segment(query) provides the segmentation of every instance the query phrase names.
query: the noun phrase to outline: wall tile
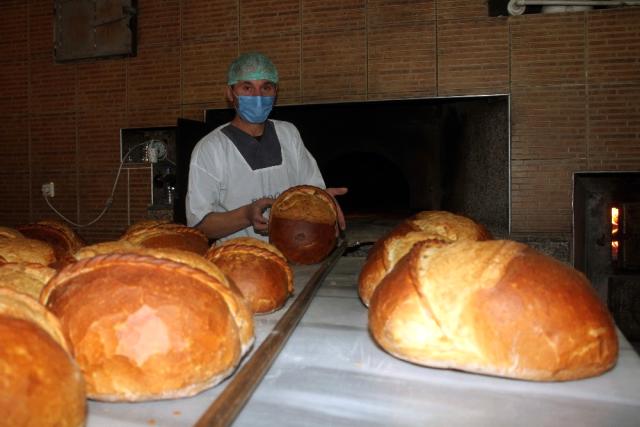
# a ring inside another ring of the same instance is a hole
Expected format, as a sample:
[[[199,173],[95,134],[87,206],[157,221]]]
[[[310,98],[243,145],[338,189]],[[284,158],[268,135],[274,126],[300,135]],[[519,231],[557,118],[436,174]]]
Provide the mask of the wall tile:
[[[185,41],[192,41],[196,39],[204,39],[213,40],[221,38],[237,37],[238,27],[238,0],[219,0],[215,1],[207,0],[181,0],[182,38]]]
[[[180,17],[180,0],[146,0],[138,2],[137,27],[137,41],[139,46],[146,46],[150,44],[172,44],[178,42],[181,36]]]
[[[29,24],[28,28],[29,34],[29,48],[27,52],[31,57],[50,58],[54,58],[54,33],[55,29],[54,20],[54,2],[47,0],[38,0],[34,1],[23,1],[20,3],[28,3],[29,7]]]
[[[150,108],[131,109],[127,112],[126,125],[127,128],[147,127],[156,127],[175,126],[180,113],[180,108]]]
[[[31,211],[30,206],[30,186],[29,175],[22,172],[7,171],[6,169],[0,169],[0,181],[3,185],[0,185],[0,200],[2,200],[2,208],[0,208],[0,226],[11,227],[26,223],[31,221],[30,215]]]
[[[237,40],[232,38],[209,41],[188,42],[182,45],[181,58],[182,103],[201,103],[206,102],[225,103],[224,91],[226,84],[226,79],[228,66],[237,56]]]
[[[295,34],[299,35],[301,26],[301,4],[300,0],[240,0],[239,20],[240,24],[240,40],[247,38],[256,39],[260,37],[279,36]],[[245,52],[241,48],[240,52]]]
[[[303,41],[302,76],[302,92],[304,102],[343,101],[364,100],[366,96],[366,60],[365,49],[366,43],[364,30],[338,32],[305,34]]]
[[[429,0],[368,0],[366,8],[367,12],[367,25],[371,28],[375,27],[396,26],[429,22],[435,22],[435,8],[436,2]]]
[[[469,0],[465,1],[453,0],[437,0],[437,14],[438,20],[450,19],[453,20],[459,20],[467,18],[483,18],[488,16],[488,9],[487,0]]]
[[[4,115],[5,121],[2,127],[2,143],[0,143],[0,171],[14,173],[18,173],[26,167],[28,176],[29,152],[29,118],[25,115],[15,115]]]
[[[111,60],[99,60],[79,63],[77,66],[77,80],[76,101],[77,111],[101,111],[120,112],[125,111],[126,107],[127,93],[127,64],[125,60],[119,59],[113,59]]]
[[[35,114],[31,116],[30,121],[31,137],[30,135],[31,167],[33,171],[38,170],[44,173],[51,171],[59,171],[71,169],[75,170],[77,153],[76,122],[75,114],[58,113],[60,114]]]
[[[638,170],[640,163],[640,146],[638,142],[640,135],[640,83],[632,84],[610,84],[590,85],[588,93],[588,138],[589,169],[594,170]]]
[[[470,95],[508,93],[509,89],[509,46],[508,23],[507,18],[484,18],[465,22],[464,31],[460,31],[460,21],[438,21],[438,95],[442,96],[457,95]]]
[[[361,30],[365,28],[366,18],[365,8],[366,4],[365,0],[302,0],[302,5],[303,27],[302,31],[304,35],[312,33],[323,33]]]
[[[180,50],[179,46],[159,45],[140,47],[137,57],[128,59],[127,72],[127,96],[129,109],[140,108],[165,108],[169,106],[178,106],[180,102]]]
[[[369,99],[392,97],[428,97],[436,95],[436,29],[434,24],[430,22],[423,22],[399,25],[378,27],[370,27],[368,35],[368,75],[367,82]]]
[[[585,82],[585,14],[581,13],[561,14],[548,14],[526,15],[510,18],[511,34],[511,72],[512,86],[522,86],[560,84],[576,84]]]
[[[41,114],[66,112],[71,113],[76,109],[75,96],[77,72],[77,66],[71,63],[59,64],[55,63],[52,57],[45,58],[35,58],[31,61],[30,78],[30,108],[32,113]]]
[[[588,15],[587,24],[587,47],[588,51],[587,72],[589,82],[598,83],[623,82],[640,82],[640,8],[635,7],[592,13]]]
[[[0,114],[6,115],[20,113],[27,114],[29,110],[29,65],[27,61],[20,60],[18,61],[6,62],[1,65],[2,71],[0,74],[0,108]]]
[[[0,63],[11,61],[23,60],[27,58],[28,52],[28,3],[24,1],[12,0],[0,1]]]
[[[100,172],[111,173],[115,177],[120,160],[120,129],[126,127],[126,120],[124,111],[90,111],[77,113],[78,140],[77,149],[78,169],[80,173]]]
[[[512,232],[539,233],[571,233],[571,217],[572,181],[573,173],[577,171],[586,170],[586,159],[555,159],[551,160],[539,159],[512,160]]]
[[[568,85],[525,88],[517,87],[513,89],[511,101],[512,109],[511,118],[512,144],[511,155],[512,159],[542,159],[546,160],[559,159],[586,159],[587,154],[585,144],[587,123],[586,98],[584,86],[580,85]]]

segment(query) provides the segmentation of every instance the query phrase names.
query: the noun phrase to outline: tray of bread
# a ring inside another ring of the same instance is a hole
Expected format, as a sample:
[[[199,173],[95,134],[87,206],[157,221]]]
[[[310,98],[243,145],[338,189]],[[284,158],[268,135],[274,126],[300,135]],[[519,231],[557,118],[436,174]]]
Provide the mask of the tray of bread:
[[[301,235],[297,240],[282,234],[270,241],[285,241],[279,246],[247,237],[209,244],[197,229],[151,220],[133,225],[118,240],[87,245],[67,227],[50,221],[14,229],[0,226],[0,365],[7,379],[0,389],[0,409],[11,426],[26,423],[101,426],[326,425],[465,425],[472,419],[483,425],[510,425],[517,415],[525,425],[553,425],[556,411],[571,425],[633,425],[640,406],[640,361],[581,272],[520,242],[495,239],[482,225],[464,216],[442,211],[424,211],[404,220],[377,240],[365,258],[341,257],[348,243],[338,236],[332,209],[322,209],[323,215],[304,216],[305,207],[314,205],[315,189],[300,187],[300,194],[288,195],[276,212],[288,225],[272,229]],[[325,240],[321,245],[295,245],[319,235]]]
[[[275,244],[246,236],[211,243],[200,229],[153,219],[131,224],[118,239],[88,245],[77,232],[59,220],[47,220],[0,229],[0,329],[3,345],[0,354],[0,369],[6,376],[0,387],[0,409],[9,425],[105,425],[136,423],[152,424],[168,416],[179,425],[231,423],[282,347],[306,309],[322,279],[345,247],[339,243],[335,202],[322,190],[303,186],[286,193],[303,193],[279,212],[289,215],[294,211],[294,220],[270,238],[296,242],[288,234],[297,233],[299,246]],[[315,207],[298,213],[301,201]],[[315,209],[324,209],[323,215],[315,215]],[[320,253],[314,244],[321,239]]]

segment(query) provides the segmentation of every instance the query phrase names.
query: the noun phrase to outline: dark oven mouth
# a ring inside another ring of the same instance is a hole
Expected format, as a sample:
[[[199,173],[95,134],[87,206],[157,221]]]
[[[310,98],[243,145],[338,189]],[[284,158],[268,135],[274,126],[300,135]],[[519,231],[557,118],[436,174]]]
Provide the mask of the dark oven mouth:
[[[363,221],[405,218],[421,210],[441,209],[464,214],[478,220],[497,236],[509,234],[509,98],[505,95],[475,97],[437,98],[276,106],[271,115],[272,119],[289,121],[297,127],[306,146],[315,158],[328,187],[349,187],[348,193],[338,199],[347,219],[354,224]],[[206,110],[206,121],[210,128],[226,123],[234,115],[230,109]]]

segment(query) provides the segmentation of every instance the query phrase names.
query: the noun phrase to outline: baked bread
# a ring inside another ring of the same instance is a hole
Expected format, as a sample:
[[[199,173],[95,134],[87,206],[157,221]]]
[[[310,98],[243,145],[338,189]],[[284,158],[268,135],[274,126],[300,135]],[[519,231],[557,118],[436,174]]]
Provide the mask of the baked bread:
[[[480,224],[464,216],[445,211],[423,211],[397,225],[385,236],[377,241],[368,253],[366,261],[361,270],[358,280],[358,291],[363,304],[367,307],[375,289],[383,278],[393,267],[398,260],[407,253],[416,242],[423,241],[427,242],[434,247],[441,247],[459,240],[486,240],[491,238],[489,232]]]
[[[337,221],[337,208],[332,196],[322,189],[313,186],[302,185],[289,188],[278,197],[271,208],[269,223],[269,241],[274,245],[284,254],[289,261],[295,264],[312,264],[320,262],[326,258],[336,246],[338,230]]]
[[[142,224],[134,224],[124,233],[120,240],[130,241],[128,242],[149,248],[170,248],[190,251],[202,255],[206,252],[209,247],[209,243],[208,239],[204,233],[198,229],[179,224],[159,222],[160,221],[146,221]]]
[[[426,243],[417,243],[383,280],[373,294],[369,310],[369,327],[373,337],[381,347],[396,357],[418,364],[438,368],[449,368],[478,373],[526,380],[553,381],[571,380],[598,375],[612,368],[617,361],[618,345],[613,320],[582,273],[521,243],[495,240],[491,241],[460,241],[435,250]]]
[[[54,249],[47,243],[39,240],[27,238],[2,238],[0,241],[0,257],[4,258],[6,262],[25,263],[35,263],[47,266],[53,265],[56,261]]]
[[[52,268],[38,264],[32,263],[0,263],[0,288],[7,288],[27,295],[38,301],[41,292],[44,287],[57,271]]]
[[[2,375],[0,382],[0,413],[2,417],[0,424],[4,426],[51,426],[72,427],[83,426],[86,418],[86,398],[83,378],[80,370],[68,351],[68,345],[62,332],[58,320],[34,299],[8,289],[0,289],[0,371]]]
[[[150,220],[141,220],[134,223],[129,226],[125,231],[121,237],[125,237],[125,236],[133,234],[141,230],[155,227],[162,224],[167,224],[171,222],[167,220],[148,219]]]
[[[225,298],[230,299],[229,306],[238,324],[242,346],[241,350],[242,356],[249,350],[255,339],[253,317],[250,309],[241,292],[216,265],[201,256],[189,251],[168,248],[160,249],[152,249],[132,244],[124,240],[109,241],[83,247],[74,255],[77,260],[89,258],[100,255],[129,253],[174,261],[202,271],[210,275],[230,290],[231,294],[225,294]]]
[[[0,238],[24,238],[25,236],[17,230],[9,227],[6,227],[0,226]]]
[[[182,263],[154,257],[125,253],[90,257],[69,265],[55,275],[42,292],[40,301],[60,319],[64,333],[69,338],[74,356],[83,372],[87,385],[87,393],[90,398],[108,401],[136,401],[166,399],[191,396],[215,385],[231,374],[238,364],[242,354],[241,323],[244,319],[238,319],[238,298],[228,287],[211,275]]]
[[[35,223],[31,223],[18,226],[17,228],[22,234],[28,238],[39,240],[48,243],[54,250],[56,261],[51,265],[55,268],[59,269],[73,261],[73,254],[83,246],[86,245],[84,241],[76,232],[63,222],[54,220],[42,220]]]
[[[225,241],[218,246],[212,246],[204,257],[216,265],[240,290],[254,313],[267,313],[280,309],[293,292],[293,273],[284,256],[272,245],[254,238],[239,238]]]

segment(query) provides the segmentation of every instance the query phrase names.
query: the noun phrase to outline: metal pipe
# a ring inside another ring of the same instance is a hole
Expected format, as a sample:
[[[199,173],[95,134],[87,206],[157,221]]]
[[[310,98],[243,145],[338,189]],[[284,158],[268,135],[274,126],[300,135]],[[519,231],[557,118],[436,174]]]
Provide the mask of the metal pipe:
[[[524,13],[527,5],[541,5],[578,6],[640,6],[640,0],[617,1],[597,0],[510,0],[507,7],[508,11],[510,15],[520,15]]]

